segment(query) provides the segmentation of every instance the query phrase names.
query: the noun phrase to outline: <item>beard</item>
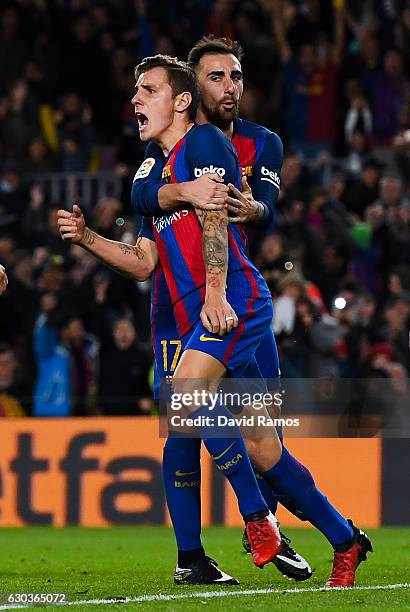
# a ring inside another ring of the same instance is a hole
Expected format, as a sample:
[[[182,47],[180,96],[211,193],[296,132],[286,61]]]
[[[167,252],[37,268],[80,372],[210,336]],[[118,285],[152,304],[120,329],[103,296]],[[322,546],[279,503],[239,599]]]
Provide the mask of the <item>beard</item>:
[[[221,105],[216,105],[212,107],[208,107],[202,106],[203,112],[208,122],[211,123],[223,131],[229,128],[230,125],[233,120],[237,119],[239,112],[239,101],[235,107],[229,110],[224,110]]]

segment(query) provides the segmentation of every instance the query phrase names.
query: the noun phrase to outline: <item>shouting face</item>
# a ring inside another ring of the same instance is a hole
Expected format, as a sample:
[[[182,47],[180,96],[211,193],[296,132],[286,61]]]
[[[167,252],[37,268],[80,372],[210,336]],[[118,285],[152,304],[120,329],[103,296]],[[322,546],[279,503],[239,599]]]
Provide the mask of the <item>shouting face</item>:
[[[161,67],[155,67],[145,72],[140,75],[135,86],[135,94],[131,101],[134,106],[135,112],[138,122],[140,138],[144,142],[152,140],[158,142],[160,141],[161,135],[167,131],[173,123],[174,115],[174,98],[166,70]]]

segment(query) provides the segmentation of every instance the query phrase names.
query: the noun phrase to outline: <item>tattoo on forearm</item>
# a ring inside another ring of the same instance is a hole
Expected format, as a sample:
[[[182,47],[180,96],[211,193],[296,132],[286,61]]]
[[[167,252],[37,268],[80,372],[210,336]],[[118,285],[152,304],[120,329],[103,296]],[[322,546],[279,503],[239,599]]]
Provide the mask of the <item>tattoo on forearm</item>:
[[[135,256],[141,261],[144,257],[144,252],[140,247],[139,245],[141,241],[141,238],[139,238],[136,245],[134,246],[123,243],[119,243],[119,247],[122,253],[126,255],[131,254]]]
[[[216,268],[217,270],[221,270],[225,267],[226,261],[225,250],[225,246],[223,240],[219,237],[215,237],[205,236],[204,247],[205,245],[205,259],[208,270],[212,268]]]
[[[213,288],[219,288],[221,285],[221,279],[216,276],[211,276],[209,279],[208,284],[207,282],[208,286],[209,286]]]
[[[225,212],[210,212],[204,214],[203,233],[203,250],[207,279],[207,285],[211,287],[221,287],[225,280],[228,264],[228,243],[227,216]]]
[[[95,232],[94,232],[88,228],[85,228],[83,239],[83,244],[86,246],[91,246],[94,244],[96,236]]]

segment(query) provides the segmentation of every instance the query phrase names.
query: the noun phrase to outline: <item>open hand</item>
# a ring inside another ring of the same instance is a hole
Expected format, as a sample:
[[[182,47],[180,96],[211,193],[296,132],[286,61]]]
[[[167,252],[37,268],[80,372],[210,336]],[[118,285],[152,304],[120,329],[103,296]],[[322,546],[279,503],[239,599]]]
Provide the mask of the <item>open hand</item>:
[[[228,212],[232,214],[229,217],[229,222],[232,222],[244,224],[256,221],[262,217],[264,212],[263,206],[253,198],[252,191],[247,181],[246,176],[242,176],[242,192],[237,189],[232,183],[228,184],[231,195],[227,197],[228,208]]]

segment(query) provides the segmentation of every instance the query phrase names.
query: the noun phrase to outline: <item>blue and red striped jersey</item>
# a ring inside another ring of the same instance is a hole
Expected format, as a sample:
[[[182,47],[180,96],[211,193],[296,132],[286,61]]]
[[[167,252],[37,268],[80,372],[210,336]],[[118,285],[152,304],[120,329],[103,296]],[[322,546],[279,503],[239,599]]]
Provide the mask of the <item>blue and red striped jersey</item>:
[[[206,275],[202,249],[202,226],[193,207],[186,206],[152,219],[153,231],[163,269],[174,308],[174,313],[180,335],[185,335],[198,321],[205,295]],[[170,182],[190,181],[206,173],[217,172],[226,181],[240,186],[240,169],[236,153],[229,139],[216,126],[207,125],[194,125],[174,147],[166,160],[161,179]],[[231,297],[266,297],[270,295],[264,279],[248,258],[244,233],[241,227],[232,224],[228,228],[228,246],[229,256],[227,282],[227,300]]]
[[[280,176],[283,160],[283,143],[277,134],[255,123],[238,118],[234,125],[234,133],[232,141],[238,156],[242,174],[246,176],[252,190],[253,199],[263,204],[265,212],[263,223],[266,228],[274,224],[275,206],[280,191]]]
[[[274,207],[278,196],[280,185],[280,175],[283,159],[283,148],[281,140],[276,134],[257,124],[241,119],[237,119],[232,141],[238,157],[242,174],[246,175],[253,191],[253,197],[265,206],[265,215],[264,224],[271,225],[274,215]],[[132,192],[132,206],[139,214],[148,215],[154,214],[162,217],[163,210],[159,207],[157,192],[164,183],[160,180],[159,171],[165,163],[161,150],[155,145],[149,145],[146,152],[146,157],[156,157],[156,163],[145,177],[138,177],[134,182]],[[157,306],[171,305],[171,299],[163,272],[161,262],[155,272],[152,279],[152,314]],[[152,230],[152,226],[147,217],[145,217],[139,235],[155,240]],[[234,228],[242,234],[241,239],[246,240],[241,226],[232,224],[229,228]],[[170,180],[169,167],[164,173],[165,179]],[[143,168],[142,174],[145,175],[146,169]]]

